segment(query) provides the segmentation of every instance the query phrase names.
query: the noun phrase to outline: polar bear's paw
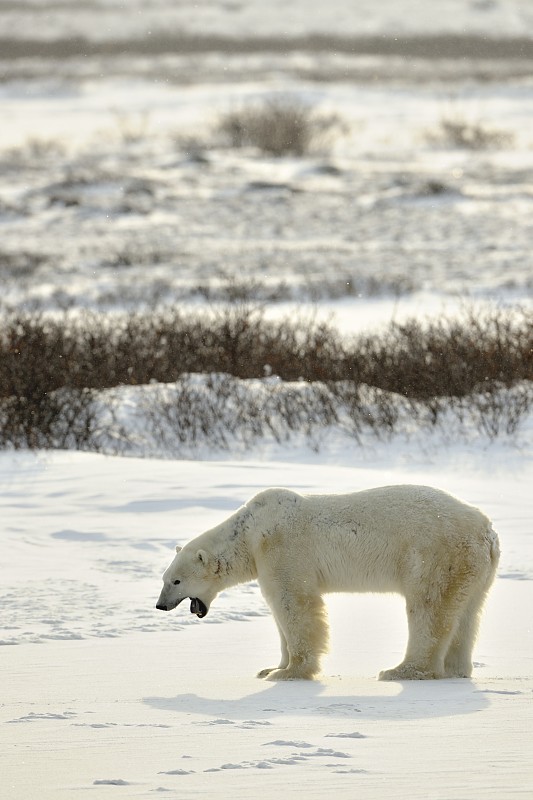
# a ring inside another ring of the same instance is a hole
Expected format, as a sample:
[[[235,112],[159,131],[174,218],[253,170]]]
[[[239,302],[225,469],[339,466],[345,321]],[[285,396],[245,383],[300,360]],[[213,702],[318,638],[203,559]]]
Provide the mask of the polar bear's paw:
[[[392,669],[386,670],[380,672],[378,678],[381,681],[419,680],[434,680],[443,676],[437,675],[435,671],[428,670],[411,663],[406,663]]]
[[[268,670],[265,676],[267,681],[298,680],[312,680],[314,676],[310,670],[305,670],[300,667],[299,668],[291,667],[286,668],[277,668],[272,670]]]
[[[273,668],[266,668],[261,670],[257,673],[256,677],[261,679],[265,678],[271,673],[277,669],[279,669],[275,667],[271,667]]]

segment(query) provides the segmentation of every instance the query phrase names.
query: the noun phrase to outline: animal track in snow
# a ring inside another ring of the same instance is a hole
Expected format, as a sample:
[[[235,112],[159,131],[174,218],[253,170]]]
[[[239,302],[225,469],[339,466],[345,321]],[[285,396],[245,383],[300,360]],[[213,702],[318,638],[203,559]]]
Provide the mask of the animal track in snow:
[[[307,754],[312,757],[322,757],[345,758],[351,758],[350,755],[341,751],[336,751],[332,749],[328,748],[317,748],[315,752]]]
[[[300,748],[310,748],[300,752],[294,752],[285,757],[274,757],[253,761],[245,761],[238,763],[229,762],[217,767],[207,769],[203,772],[217,772],[223,770],[260,769],[271,769],[277,766],[287,766],[298,765],[306,763],[309,758],[325,758],[348,759],[352,757],[349,754],[331,749],[327,748],[317,748],[305,742],[293,742],[280,740],[278,741],[264,743],[264,746],[296,746]],[[326,763],[325,767],[334,768],[339,768],[339,764]]]
[[[244,720],[241,725],[240,723],[237,727],[241,729],[252,729],[258,727],[270,726],[273,724],[268,721]]]
[[[367,773],[367,770],[361,769],[357,769],[353,768],[351,769],[337,769],[336,768],[335,773],[340,774],[363,774]]]
[[[325,706],[318,706],[313,710],[319,714],[326,715],[345,716],[349,716],[354,713],[361,713],[361,709],[351,704],[343,703],[335,703]]]
[[[159,723],[120,723],[110,722],[108,723],[72,723],[72,726],[78,727],[101,728],[121,727],[126,728],[126,727],[145,728],[163,728],[168,729],[172,727],[171,725]]]
[[[270,726],[272,723],[268,721],[246,720],[239,724],[232,720],[223,718],[216,718],[211,720],[197,721],[192,723],[193,725],[206,726],[213,726],[234,725],[240,729],[252,729],[256,727]]]
[[[353,732],[351,733],[336,733],[326,734],[326,738],[343,738],[362,739],[367,737],[359,732]]]
[[[196,770],[186,770],[181,768],[177,768],[177,769],[165,771],[161,771],[157,774],[172,775],[183,775],[194,774]]]
[[[5,721],[8,723],[20,723],[37,721],[42,720],[68,720],[76,716],[75,712],[66,711],[62,713],[54,713],[50,712],[46,713],[37,713],[31,712],[27,715],[16,719]]]
[[[301,748],[309,748],[314,746],[304,741],[294,741],[276,740],[270,742],[264,743],[263,746],[273,745],[278,746],[287,746]]]

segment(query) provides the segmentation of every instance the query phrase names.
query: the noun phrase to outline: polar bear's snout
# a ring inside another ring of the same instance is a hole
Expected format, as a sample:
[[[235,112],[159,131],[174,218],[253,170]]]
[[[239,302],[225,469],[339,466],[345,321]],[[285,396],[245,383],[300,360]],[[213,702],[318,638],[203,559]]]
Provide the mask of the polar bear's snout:
[[[176,600],[169,601],[166,594],[165,590],[163,590],[156,604],[156,610],[168,611],[172,610],[178,606],[185,598],[181,598]]]
[[[170,611],[177,607],[184,599],[191,599],[190,609],[190,613],[196,615],[199,619],[203,618],[207,615],[209,608],[201,599],[196,597],[188,598],[184,597],[177,600],[168,601],[165,590],[163,590],[156,604],[156,609],[163,611]]]

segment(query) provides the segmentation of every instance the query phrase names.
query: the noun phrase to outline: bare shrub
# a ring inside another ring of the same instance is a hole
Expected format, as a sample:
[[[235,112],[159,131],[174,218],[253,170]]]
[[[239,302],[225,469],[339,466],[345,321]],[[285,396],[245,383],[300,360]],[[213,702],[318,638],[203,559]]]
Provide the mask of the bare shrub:
[[[172,451],[183,444],[196,445],[204,441],[209,441],[210,445],[218,449],[226,447],[228,434],[224,403],[221,403],[221,397],[208,391],[203,384],[185,376],[175,387],[158,386],[147,389],[142,405],[142,410],[147,419],[154,437],[166,450]]]
[[[261,405],[267,416],[268,426],[277,441],[281,442],[288,438],[291,433],[301,432],[310,440],[314,440],[319,432],[339,422],[339,408],[331,388],[319,381],[311,383],[304,382],[287,384],[282,382],[268,383],[263,384],[263,395]]]
[[[410,294],[420,287],[413,276],[405,274],[387,275],[378,273],[367,276],[358,275],[348,271],[336,270],[334,277],[309,278],[299,283],[282,281],[268,282],[256,277],[240,276],[230,273],[221,273],[220,278],[208,280],[195,286],[188,295],[197,295],[212,303],[246,303],[260,306],[266,303],[273,303],[291,300],[300,302],[306,300],[315,303],[325,300],[353,297],[378,297],[390,295],[399,297]]]
[[[279,302],[294,299],[294,293],[284,280],[274,283],[268,283],[256,278],[246,277],[240,278],[234,275],[229,274],[222,276],[221,280],[216,281],[210,280],[196,286],[191,294],[196,294],[209,302],[236,303],[244,303],[260,305],[267,303]]]
[[[389,439],[396,433],[399,425],[405,419],[408,408],[413,416],[414,409],[402,396],[351,381],[340,381],[329,385],[330,390],[337,408],[337,414],[341,427],[357,440],[361,442],[364,432],[370,432],[379,439]]]
[[[230,437],[253,438],[267,432],[280,440],[296,429],[310,437],[330,425],[338,423],[357,437],[367,429],[382,437],[392,435],[406,416],[419,424],[436,426],[451,410],[459,422],[469,420],[490,437],[515,431],[530,408],[533,379],[533,328],[531,311],[515,309],[466,314],[463,319],[441,319],[424,325],[417,321],[395,324],[379,335],[345,339],[328,324],[306,317],[276,321],[266,320],[262,310],[240,302],[207,315],[184,315],[175,309],[157,313],[44,317],[38,314],[17,315],[4,318],[0,333],[0,442],[5,446],[60,446],[72,441],[78,447],[93,447],[97,441],[96,391],[124,385],[179,384],[179,396],[164,388],[157,404],[162,434],[170,429],[175,441],[199,441],[207,437],[222,448]],[[197,381],[182,376],[201,372],[211,377]],[[242,379],[256,380],[253,394],[242,383]],[[173,395],[164,403],[167,390]]]
[[[473,150],[496,149],[510,147],[514,141],[514,135],[509,131],[491,127],[481,121],[469,121],[458,115],[442,117],[436,130],[428,132],[427,136],[429,142],[438,146],[451,147]]]
[[[401,324],[392,324],[382,337],[363,337],[347,358],[353,358],[359,371],[361,381],[415,399],[427,401],[434,397],[461,397],[471,394],[484,385],[497,381],[509,387],[520,380],[533,380],[533,317],[529,310],[497,310],[484,313],[468,312],[463,319],[441,319],[427,325],[414,320]]]
[[[309,317],[268,321],[261,309],[239,303],[213,311],[210,315],[184,314],[172,309],[154,313],[46,317],[38,314],[16,315],[5,318],[0,337],[0,396],[26,395],[36,391],[51,391],[63,387],[102,389],[123,384],[137,385],[157,381],[171,383],[187,372],[223,372],[242,378],[262,378],[267,372],[286,380],[328,381],[349,380],[421,400],[437,397],[465,396],[494,380],[509,386],[521,380],[533,380],[533,324],[531,311],[514,309],[468,314],[462,319],[442,319],[424,324],[418,321],[392,324],[383,334],[346,339],[328,324]]]
[[[37,273],[42,266],[47,260],[47,256],[42,254],[29,251],[22,250],[13,252],[5,251],[0,251],[0,274],[8,275],[19,279],[32,276]]]
[[[216,450],[224,450],[235,444],[248,447],[264,437],[271,437],[278,442],[286,442],[296,435],[302,436],[317,450],[329,430],[335,427],[346,432],[362,445],[369,437],[388,440],[399,432],[406,434],[413,430],[413,426],[436,428],[440,426],[447,435],[470,435],[474,431],[493,439],[501,435],[515,433],[524,416],[533,407],[533,390],[529,383],[510,388],[500,386],[472,397],[448,400],[440,399],[436,404],[406,399],[399,395],[345,381],[332,384],[276,381],[272,379],[254,380],[240,380],[225,374],[214,374],[209,376],[185,375],[176,384],[147,387],[141,407],[142,427],[150,442],[155,442],[157,452],[180,454],[206,446]]]
[[[35,394],[31,397],[17,396],[0,398],[0,446],[7,449],[53,449],[100,450],[103,444],[99,419],[100,415],[96,395],[92,390],[65,388],[49,393]]]
[[[141,412],[154,439],[166,452],[180,452],[184,446],[198,447],[203,444],[216,449],[225,449],[235,441],[247,446],[269,434],[278,442],[286,441],[297,432],[313,442],[327,426],[338,423],[337,407],[334,396],[324,384],[288,383],[269,379],[244,381],[225,374],[213,374],[208,376],[184,375],[175,385],[147,387],[143,400]]]
[[[516,433],[521,423],[533,406],[533,384],[524,382],[514,386],[507,386],[497,383],[488,386],[482,391],[463,399],[460,405],[454,404],[453,411],[463,424],[466,420],[476,430],[480,431],[490,439],[494,439],[503,434],[510,435]]]
[[[249,147],[258,148],[261,152],[278,157],[286,155],[303,156],[313,151],[327,149],[330,145],[334,135],[342,126],[340,118],[334,114],[320,114],[298,99],[287,97],[275,97],[222,115],[218,123],[218,131],[234,148]]]
[[[72,447],[79,449],[98,449],[98,415],[95,393],[82,381],[76,382],[78,343],[67,325],[54,324],[39,315],[13,317],[3,328],[0,349],[0,442],[2,446],[15,448]]]
[[[64,157],[66,152],[64,144],[59,140],[50,139],[41,137],[31,137],[21,145],[5,150],[0,156],[0,161],[5,169],[18,169],[22,168],[39,169],[45,167],[49,167],[51,162]]]

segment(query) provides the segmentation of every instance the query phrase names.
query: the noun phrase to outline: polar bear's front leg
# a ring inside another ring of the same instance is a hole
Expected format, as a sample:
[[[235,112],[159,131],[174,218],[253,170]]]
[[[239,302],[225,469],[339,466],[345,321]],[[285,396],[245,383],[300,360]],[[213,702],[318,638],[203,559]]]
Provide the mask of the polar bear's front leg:
[[[276,670],[286,669],[289,664],[289,653],[285,636],[278,623],[278,632],[280,637],[281,655],[280,663],[277,667],[267,668],[260,671],[257,675],[258,678],[266,678],[271,673]]]
[[[325,606],[320,595],[306,594],[284,587],[277,593],[269,593],[267,598],[280,632],[282,647],[282,659],[278,668],[270,670],[264,670],[258,675],[271,681],[282,680],[311,679],[318,673],[320,666],[320,656],[327,650],[328,630]]]

